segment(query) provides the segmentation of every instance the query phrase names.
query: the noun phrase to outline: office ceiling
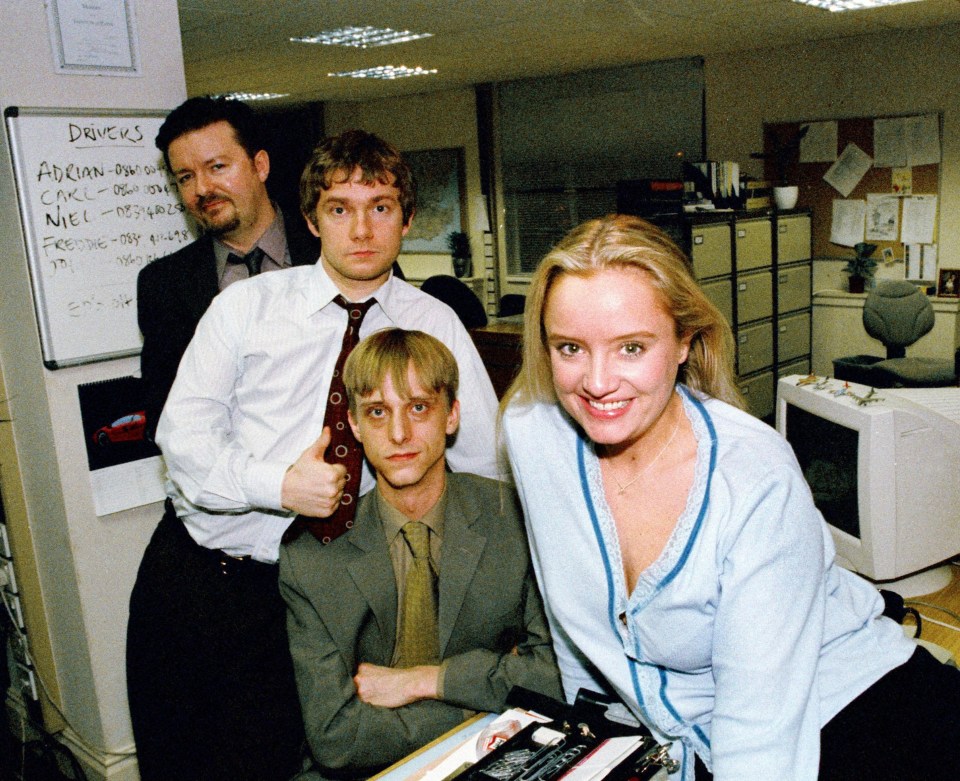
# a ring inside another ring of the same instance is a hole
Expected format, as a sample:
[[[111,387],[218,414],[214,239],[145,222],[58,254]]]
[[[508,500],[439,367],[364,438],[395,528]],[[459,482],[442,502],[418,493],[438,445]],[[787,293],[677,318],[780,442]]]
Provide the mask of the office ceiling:
[[[867,11],[832,13],[780,0],[417,0],[178,0],[188,93],[194,95],[239,91],[290,93],[282,102],[362,100],[463,87],[473,84],[687,56],[705,55],[901,29],[910,29],[960,22],[960,0],[924,0]],[[341,27],[366,25],[433,33],[431,38],[367,50],[291,43],[288,38]],[[329,73],[387,64],[437,69],[437,74],[389,81],[330,77]]]

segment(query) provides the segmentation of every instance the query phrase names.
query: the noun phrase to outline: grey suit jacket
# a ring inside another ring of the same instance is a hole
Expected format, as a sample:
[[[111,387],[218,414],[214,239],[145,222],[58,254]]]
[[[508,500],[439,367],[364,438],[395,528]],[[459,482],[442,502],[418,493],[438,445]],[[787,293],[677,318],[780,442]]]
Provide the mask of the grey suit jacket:
[[[508,692],[515,684],[560,699],[562,691],[540,598],[533,576],[521,516],[512,488],[476,475],[448,473],[448,493],[439,576],[439,626],[441,655],[446,666],[442,701],[426,700],[395,709],[372,706],[358,700],[352,678],[360,662],[389,666],[396,641],[397,593],[393,568],[373,494],[361,500],[353,529],[324,548],[309,534],[280,550],[280,588],[288,606],[288,632],[308,740],[315,759],[323,769],[344,776],[366,776],[403,757],[464,720],[464,709],[502,711]]]

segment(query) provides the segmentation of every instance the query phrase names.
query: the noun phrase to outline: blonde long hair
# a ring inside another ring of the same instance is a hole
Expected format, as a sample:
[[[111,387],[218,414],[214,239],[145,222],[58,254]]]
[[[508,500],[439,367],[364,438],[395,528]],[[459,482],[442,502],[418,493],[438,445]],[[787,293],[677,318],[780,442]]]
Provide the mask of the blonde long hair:
[[[521,370],[503,398],[502,409],[512,400],[524,403],[556,400],[543,320],[545,305],[553,284],[563,274],[586,276],[611,268],[637,269],[642,271],[660,297],[665,309],[674,318],[678,337],[691,335],[689,355],[678,375],[678,380],[693,389],[741,408],[745,406],[736,383],[733,365],[734,343],[730,327],[720,312],[706,297],[692,275],[687,258],[675,243],[656,226],[638,217],[611,215],[584,223],[572,230],[546,255],[533,276],[525,308]]]

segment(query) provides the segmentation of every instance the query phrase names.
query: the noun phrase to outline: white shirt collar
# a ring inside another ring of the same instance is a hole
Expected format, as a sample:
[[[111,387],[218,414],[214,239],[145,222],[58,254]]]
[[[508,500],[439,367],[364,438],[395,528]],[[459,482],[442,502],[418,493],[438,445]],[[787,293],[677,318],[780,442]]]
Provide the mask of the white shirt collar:
[[[319,260],[313,267],[309,287],[305,292],[311,311],[320,311],[332,303],[334,298],[342,293],[332,280],[323,265],[323,261]],[[365,298],[375,297],[381,308],[390,316],[392,302],[395,296],[396,286],[403,282],[395,278],[391,270],[388,279],[375,291]]]

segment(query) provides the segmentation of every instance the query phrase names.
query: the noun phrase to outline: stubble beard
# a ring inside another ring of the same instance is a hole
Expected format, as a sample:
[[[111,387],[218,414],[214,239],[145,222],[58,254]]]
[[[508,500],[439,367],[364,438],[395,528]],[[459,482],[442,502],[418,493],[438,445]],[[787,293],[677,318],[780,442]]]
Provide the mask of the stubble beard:
[[[198,203],[194,217],[205,232],[219,238],[239,228],[241,224],[240,215],[231,201],[227,201],[233,207],[229,214],[220,217],[207,215],[203,210],[203,203]]]
[[[205,232],[210,234],[219,238],[234,231],[240,227],[240,221],[239,217],[235,216],[226,222],[220,223],[213,223],[206,220],[201,223],[204,228]]]

